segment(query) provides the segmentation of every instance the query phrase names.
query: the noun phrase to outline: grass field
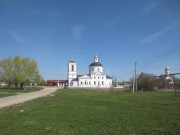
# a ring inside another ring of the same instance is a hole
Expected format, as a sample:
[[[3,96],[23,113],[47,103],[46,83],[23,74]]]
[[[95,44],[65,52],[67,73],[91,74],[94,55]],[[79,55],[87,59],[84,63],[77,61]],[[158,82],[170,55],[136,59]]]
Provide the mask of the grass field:
[[[180,92],[174,97],[174,93],[168,92],[151,92],[142,94],[138,93],[133,94],[128,92],[103,92],[76,90],[71,90],[58,90],[55,94],[47,97],[41,98],[22,104],[17,105],[12,107],[5,108],[0,110],[0,134],[3,135],[180,135]]]
[[[9,96],[16,95],[20,93],[26,93],[36,91],[43,89],[43,87],[26,87],[26,89],[22,89],[8,88],[0,88],[0,98],[3,97]]]

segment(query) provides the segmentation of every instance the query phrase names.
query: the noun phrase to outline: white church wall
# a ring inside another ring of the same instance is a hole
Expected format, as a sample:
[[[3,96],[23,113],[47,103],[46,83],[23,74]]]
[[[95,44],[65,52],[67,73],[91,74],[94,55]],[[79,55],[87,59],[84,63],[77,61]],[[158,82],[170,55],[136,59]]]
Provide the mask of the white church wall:
[[[89,67],[91,69],[89,70],[90,72],[88,73],[93,74],[97,74],[95,73],[99,74],[98,73],[102,74],[103,72],[103,67],[99,66],[93,66]]]
[[[78,82],[77,81],[73,81],[73,85],[71,86],[76,87],[78,86]]]
[[[83,78],[79,79],[79,84],[78,82],[79,86],[80,87],[91,87],[91,79],[81,79]]]

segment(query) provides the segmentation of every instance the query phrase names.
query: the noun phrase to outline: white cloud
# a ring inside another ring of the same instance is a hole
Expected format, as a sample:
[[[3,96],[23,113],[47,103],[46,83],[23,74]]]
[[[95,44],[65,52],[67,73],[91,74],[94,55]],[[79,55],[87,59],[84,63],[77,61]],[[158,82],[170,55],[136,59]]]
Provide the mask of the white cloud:
[[[152,11],[157,7],[157,3],[153,2],[149,2],[143,5],[145,6],[140,10],[139,14],[142,14],[140,15],[150,13]]]
[[[75,26],[77,27],[73,27],[72,30],[72,35],[76,38],[80,38],[82,36],[83,28],[82,26]]]
[[[150,35],[140,40],[140,43],[144,43],[143,44],[151,42],[156,40],[162,35],[173,29],[174,29],[180,25],[180,20],[176,21],[172,23],[171,24],[166,26],[166,27]]]
[[[46,26],[47,27],[43,30],[46,32],[57,31],[58,29],[57,24],[55,23],[51,23],[50,25]]]
[[[23,44],[24,42],[24,41],[20,34],[19,34],[15,31],[10,31],[9,34],[13,39],[19,43]]]

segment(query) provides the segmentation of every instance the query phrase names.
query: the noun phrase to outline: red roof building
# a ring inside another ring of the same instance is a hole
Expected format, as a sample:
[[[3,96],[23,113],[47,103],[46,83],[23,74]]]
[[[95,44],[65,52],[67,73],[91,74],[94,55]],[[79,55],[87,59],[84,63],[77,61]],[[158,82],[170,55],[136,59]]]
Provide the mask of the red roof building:
[[[46,86],[64,86],[68,84],[68,80],[47,80],[46,82]]]

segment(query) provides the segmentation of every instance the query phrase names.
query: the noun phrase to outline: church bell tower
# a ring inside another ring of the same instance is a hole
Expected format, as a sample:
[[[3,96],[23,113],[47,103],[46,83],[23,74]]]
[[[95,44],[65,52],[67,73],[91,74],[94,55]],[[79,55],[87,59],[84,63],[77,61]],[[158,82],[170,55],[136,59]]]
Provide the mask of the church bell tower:
[[[68,85],[70,86],[74,85],[72,84],[72,80],[77,78],[77,73],[76,66],[76,62],[74,60],[70,60],[68,64]]]

